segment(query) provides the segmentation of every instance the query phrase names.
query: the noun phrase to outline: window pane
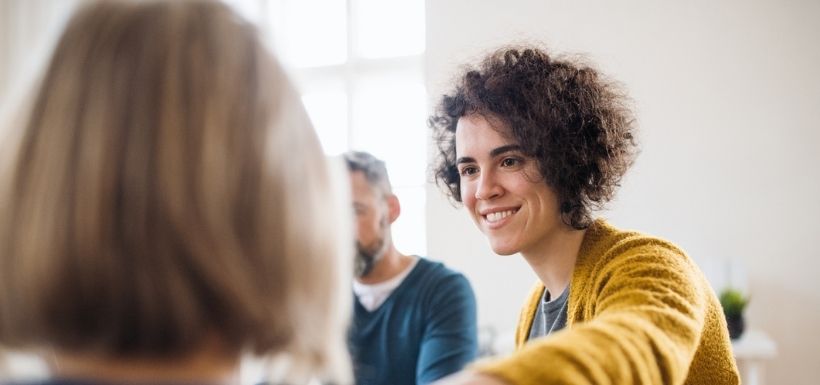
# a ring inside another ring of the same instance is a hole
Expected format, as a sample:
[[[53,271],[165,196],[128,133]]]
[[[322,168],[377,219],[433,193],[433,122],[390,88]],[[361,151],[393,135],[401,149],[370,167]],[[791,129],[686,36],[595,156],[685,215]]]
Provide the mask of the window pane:
[[[418,186],[426,183],[426,150],[425,139],[428,132],[425,121],[425,88],[420,81],[407,80],[403,73],[395,73],[391,75],[374,75],[361,79],[353,95],[353,126],[352,149],[369,151],[386,162],[392,184],[396,186]]]
[[[283,0],[281,1],[268,3],[268,10],[270,18],[273,22],[275,49],[282,59],[288,66],[297,67],[310,67],[343,64],[347,59],[347,25],[346,2],[342,0]]]
[[[347,150],[348,146],[347,96],[343,91],[333,90],[324,90],[304,94],[302,100],[318,135],[324,151],[328,155],[337,155]]]
[[[395,244],[399,251],[406,254],[413,254],[425,256],[427,252],[426,245],[425,204],[425,190],[423,186],[416,187],[394,188],[394,192],[399,198],[401,209],[401,213],[396,222],[392,225],[392,233]]]
[[[352,0],[356,43],[355,47],[358,54],[366,58],[379,58],[412,55],[423,53],[425,49],[425,29],[424,0],[393,1],[383,0]]]

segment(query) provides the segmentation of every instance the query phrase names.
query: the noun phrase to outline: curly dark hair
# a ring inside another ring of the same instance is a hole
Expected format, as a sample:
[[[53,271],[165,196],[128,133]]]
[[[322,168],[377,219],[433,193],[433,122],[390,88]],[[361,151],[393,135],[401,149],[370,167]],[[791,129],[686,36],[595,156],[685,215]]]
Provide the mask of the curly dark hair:
[[[592,211],[600,209],[612,199],[623,175],[633,162],[637,151],[634,122],[627,97],[614,82],[608,81],[599,72],[575,59],[550,57],[543,49],[531,47],[505,47],[486,57],[478,67],[467,68],[457,81],[453,92],[442,96],[435,113],[428,120],[439,149],[434,171],[436,181],[457,202],[461,202],[460,177],[456,165],[455,131],[459,118],[474,113],[499,119],[509,129],[509,133],[525,154],[537,160],[539,170],[545,181],[557,194],[564,223],[576,229],[587,228],[592,220]]]

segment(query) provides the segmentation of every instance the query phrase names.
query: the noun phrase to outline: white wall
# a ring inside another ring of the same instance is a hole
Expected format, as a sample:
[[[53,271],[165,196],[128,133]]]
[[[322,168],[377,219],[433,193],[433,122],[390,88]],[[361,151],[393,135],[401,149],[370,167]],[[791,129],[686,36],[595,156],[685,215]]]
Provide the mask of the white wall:
[[[820,278],[820,252],[814,243],[820,234],[814,220],[820,217],[820,28],[820,2],[810,1],[625,1],[431,0],[427,2],[427,82],[432,104],[444,90],[459,65],[474,61],[487,50],[507,42],[527,40],[543,41],[556,52],[582,53],[607,74],[623,83],[635,101],[639,121],[642,152],[606,217],[620,227],[635,228],[671,239],[689,252],[717,288],[731,283],[749,291],[753,297],[746,315],[751,326],[766,331],[778,344],[779,356],[766,367],[768,384],[816,384],[820,375]],[[524,296],[535,278],[520,256],[496,257],[465,214],[450,205],[435,186],[428,187],[428,253],[467,273],[479,299],[479,322],[505,330],[512,329]]]

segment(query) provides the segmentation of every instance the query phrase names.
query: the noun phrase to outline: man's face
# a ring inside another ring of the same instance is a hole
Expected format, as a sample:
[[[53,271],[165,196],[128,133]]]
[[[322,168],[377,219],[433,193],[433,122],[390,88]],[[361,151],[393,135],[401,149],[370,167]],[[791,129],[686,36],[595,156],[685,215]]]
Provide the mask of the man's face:
[[[387,204],[384,195],[369,184],[363,172],[359,171],[354,171],[350,173],[353,203],[357,226],[357,238],[356,242],[357,250],[355,264],[355,275],[360,278],[367,276],[386,251],[390,240],[388,230],[389,225]]]

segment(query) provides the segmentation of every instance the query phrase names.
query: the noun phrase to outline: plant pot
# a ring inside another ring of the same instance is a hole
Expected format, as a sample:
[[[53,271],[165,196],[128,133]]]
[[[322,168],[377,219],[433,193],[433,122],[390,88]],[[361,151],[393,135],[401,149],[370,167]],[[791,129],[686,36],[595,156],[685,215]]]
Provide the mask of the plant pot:
[[[727,315],[726,318],[729,334],[731,339],[734,340],[740,338],[743,333],[745,329],[745,320],[742,314],[736,315]]]

